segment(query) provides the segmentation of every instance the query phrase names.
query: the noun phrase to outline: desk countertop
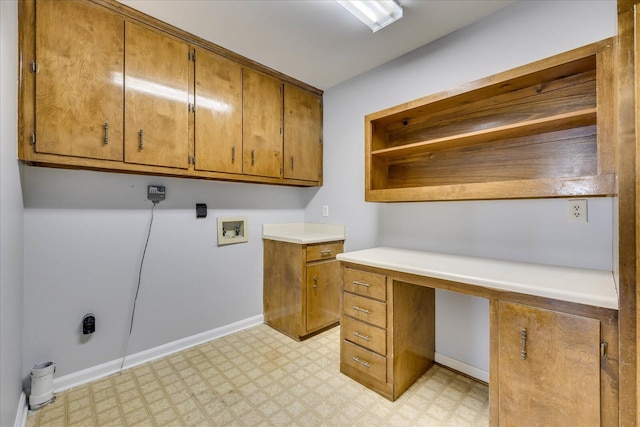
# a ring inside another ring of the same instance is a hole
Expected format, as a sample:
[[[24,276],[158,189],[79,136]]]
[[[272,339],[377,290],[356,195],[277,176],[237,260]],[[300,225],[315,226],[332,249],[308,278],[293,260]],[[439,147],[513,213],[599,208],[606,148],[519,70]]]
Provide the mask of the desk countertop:
[[[280,241],[299,244],[309,244],[345,240],[345,226],[341,225],[320,224],[308,223],[291,223],[289,224],[263,224],[263,230],[262,237],[263,239]]]
[[[337,258],[342,261],[406,273],[475,285],[498,290],[514,292],[618,310],[618,293],[612,271],[584,269],[498,260],[385,247],[369,249],[339,254]]]

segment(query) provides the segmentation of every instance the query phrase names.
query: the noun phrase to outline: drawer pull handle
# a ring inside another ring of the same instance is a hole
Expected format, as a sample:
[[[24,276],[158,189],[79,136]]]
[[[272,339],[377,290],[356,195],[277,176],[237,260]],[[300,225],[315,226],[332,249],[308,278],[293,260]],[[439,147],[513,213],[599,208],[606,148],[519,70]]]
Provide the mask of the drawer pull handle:
[[[527,356],[527,351],[526,347],[527,341],[527,330],[526,328],[522,328],[521,333],[521,358],[522,360],[526,360]]]
[[[370,287],[370,284],[357,281],[353,281],[353,284],[357,286],[360,286],[368,288]]]
[[[370,368],[370,363],[366,361],[362,360],[361,360],[356,356],[357,357],[353,357],[353,361],[354,361],[359,364],[367,368]]]
[[[353,309],[357,311],[361,312],[368,315],[371,314],[371,311],[366,309],[364,309],[358,306],[353,306]]]
[[[323,249],[325,250],[321,250],[321,255],[325,256],[330,255],[331,255],[332,251],[331,249]]]
[[[371,337],[360,334],[358,331],[355,331],[354,333],[353,331],[353,335],[357,337],[366,341],[370,341],[370,338]]]

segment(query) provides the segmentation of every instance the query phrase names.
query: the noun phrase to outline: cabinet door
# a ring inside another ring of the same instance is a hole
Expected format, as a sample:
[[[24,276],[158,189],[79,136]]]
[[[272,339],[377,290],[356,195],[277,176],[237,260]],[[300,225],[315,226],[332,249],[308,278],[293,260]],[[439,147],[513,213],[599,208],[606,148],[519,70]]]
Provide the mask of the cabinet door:
[[[283,103],[281,82],[273,78],[245,68],[243,83],[243,174],[282,178],[282,140]]]
[[[322,119],[321,98],[311,93],[290,85],[284,85],[284,178],[312,181],[320,181],[322,166],[322,143],[321,139]]]
[[[600,426],[600,322],[596,320],[507,302],[500,302],[499,315],[499,356],[499,385],[499,424],[506,426],[530,425],[551,426]]]
[[[196,107],[195,130],[195,169],[202,170],[242,174],[242,67],[237,63],[218,55],[202,50],[198,50],[195,65],[195,87]]]
[[[123,107],[124,19],[100,6],[89,2],[69,1],[37,1],[36,6],[36,60],[37,64],[35,106],[36,152],[109,160],[123,160]]]
[[[340,316],[340,282],[341,274],[339,261],[334,260],[307,265],[306,299],[307,307],[306,326],[307,332],[313,331],[337,322]]]
[[[125,71],[125,162],[145,165],[184,168],[188,167],[188,148],[189,56],[189,48],[188,44],[171,37],[130,22],[126,22]]]

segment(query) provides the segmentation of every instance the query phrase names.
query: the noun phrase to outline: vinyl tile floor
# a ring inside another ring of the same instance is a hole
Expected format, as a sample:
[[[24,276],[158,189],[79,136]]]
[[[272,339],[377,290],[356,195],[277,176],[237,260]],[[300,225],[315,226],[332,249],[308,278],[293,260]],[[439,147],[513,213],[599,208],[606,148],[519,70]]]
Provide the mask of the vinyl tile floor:
[[[27,427],[66,426],[309,426],[488,426],[488,386],[437,365],[434,366],[395,402],[390,402],[339,372],[339,326],[302,342],[297,342],[265,325],[259,325],[57,394],[55,402],[28,414]]]

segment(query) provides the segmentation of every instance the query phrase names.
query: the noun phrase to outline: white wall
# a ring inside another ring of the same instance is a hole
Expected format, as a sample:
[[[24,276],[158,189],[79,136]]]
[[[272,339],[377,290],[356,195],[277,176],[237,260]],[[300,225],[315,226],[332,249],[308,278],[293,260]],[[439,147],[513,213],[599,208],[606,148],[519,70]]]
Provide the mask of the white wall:
[[[146,200],[147,184],[166,185],[168,198],[157,206],[144,265],[142,281],[128,355],[262,314],[262,252],[261,227],[263,223],[302,222],[306,197],[302,189],[286,187],[42,168],[25,167],[25,264],[24,367],[46,360],[56,360],[58,377],[120,358],[124,351],[139,268],[149,223],[152,203]],[[217,247],[217,216],[247,215],[249,224],[249,242]],[[96,333],[88,337],[81,335],[81,318],[87,312],[96,314]],[[208,204],[208,218],[196,220],[195,203]]]
[[[22,386],[22,331],[23,297],[22,291],[23,275],[23,207],[19,169],[17,156],[17,1],[0,1],[0,380],[0,425],[5,426],[13,425],[16,418]]]
[[[589,199],[589,222],[585,224],[568,224],[566,217],[566,200],[535,200],[377,204],[364,202],[364,115],[466,83],[499,72],[612,36],[616,34],[616,1],[537,1],[527,0],[507,7],[483,20],[325,92],[324,101],[325,185],[306,207],[305,218],[309,221],[347,223],[347,251],[377,245],[384,245],[497,258],[612,270],[613,266],[612,251],[613,199]],[[436,312],[437,333],[436,352],[488,372],[488,305],[487,300],[437,291]],[[321,217],[321,205],[329,205],[331,214],[329,219]]]

